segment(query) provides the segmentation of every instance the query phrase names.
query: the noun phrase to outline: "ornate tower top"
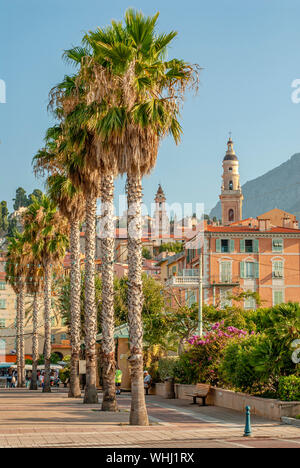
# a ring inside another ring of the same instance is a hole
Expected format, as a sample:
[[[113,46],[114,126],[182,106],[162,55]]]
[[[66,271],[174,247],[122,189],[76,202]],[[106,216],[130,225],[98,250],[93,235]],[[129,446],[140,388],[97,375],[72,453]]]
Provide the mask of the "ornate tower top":
[[[227,150],[223,162],[223,180],[220,198],[222,207],[222,224],[227,225],[231,223],[240,221],[242,218],[242,205],[243,197],[240,183],[239,166],[239,162],[234,149],[232,138],[230,137],[227,143]]]
[[[159,184],[157,192],[155,198],[155,202],[161,203],[159,202],[165,202],[166,200],[166,199],[163,189],[162,190],[161,184]]]
[[[227,145],[228,149],[224,158],[224,161],[238,161],[238,159],[235,153],[234,147],[233,144],[234,143],[231,138],[231,135],[227,143]]]

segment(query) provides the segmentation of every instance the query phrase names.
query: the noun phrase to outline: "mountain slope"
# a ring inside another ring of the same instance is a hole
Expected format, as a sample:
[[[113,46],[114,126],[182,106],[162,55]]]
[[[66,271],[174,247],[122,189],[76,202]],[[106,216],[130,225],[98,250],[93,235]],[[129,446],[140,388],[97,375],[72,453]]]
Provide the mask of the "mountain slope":
[[[277,167],[269,171],[263,175],[244,184],[242,187],[244,197],[243,208],[243,218],[255,217],[274,208],[282,209],[296,215],[300,220],[300,152],[292,156],[289,160]],[[210,217],[214,217],[221,218],[221,205],[219,201],[216,206],[210,211]]]

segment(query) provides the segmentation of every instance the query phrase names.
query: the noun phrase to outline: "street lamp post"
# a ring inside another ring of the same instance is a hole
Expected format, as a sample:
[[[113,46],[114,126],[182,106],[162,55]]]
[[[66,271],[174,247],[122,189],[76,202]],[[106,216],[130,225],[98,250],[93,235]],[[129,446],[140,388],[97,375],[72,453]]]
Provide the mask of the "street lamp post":
[[[203,334],[203,288],[202,267],[202,256],[201,247],[199,250],[199,296],[198,317],[198,333],[201,338]]]

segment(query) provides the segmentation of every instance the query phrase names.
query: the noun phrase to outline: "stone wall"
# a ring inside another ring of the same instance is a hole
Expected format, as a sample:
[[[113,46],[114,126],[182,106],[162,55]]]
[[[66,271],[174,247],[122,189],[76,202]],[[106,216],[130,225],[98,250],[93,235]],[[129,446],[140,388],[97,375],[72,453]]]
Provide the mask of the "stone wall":
[[[245,406],[251,406],[251,413],[268,419],[279,420],[283,417],[294,417],[300,414],[300,402],[284,402],[279,400],[256,397],[242,393],[224,389],[212,387],[209,393],[206,401],[207,405],[211,405],[235,410],[241,412],[245,412]],[[191,400],[191,397],[186,394],[196,392],[196,385],[175,384],[175,394],[177,399]],[[155,384],[155,387],[153,393],[166,399],[167,394],[164,383]]]

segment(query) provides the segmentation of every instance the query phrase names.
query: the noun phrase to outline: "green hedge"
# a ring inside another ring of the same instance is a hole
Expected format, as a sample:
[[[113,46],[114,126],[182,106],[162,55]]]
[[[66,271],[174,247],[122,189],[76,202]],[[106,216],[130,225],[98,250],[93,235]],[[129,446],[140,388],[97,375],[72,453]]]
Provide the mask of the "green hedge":
[[[278,397],[279,395],[280,400],[285,401],[300,401],[300,377],[298,377],[294,375],[289,375],[291,376],[281,377],[279,380]]]
[[[176,365],[178,361],[178,356],[168,356],[170,357],[163,358],[159,360],[158,365],[158,370],[159,378],[162,382],[168,377],[173,377],[174,373],[174,368]]]

